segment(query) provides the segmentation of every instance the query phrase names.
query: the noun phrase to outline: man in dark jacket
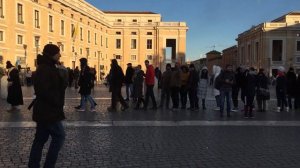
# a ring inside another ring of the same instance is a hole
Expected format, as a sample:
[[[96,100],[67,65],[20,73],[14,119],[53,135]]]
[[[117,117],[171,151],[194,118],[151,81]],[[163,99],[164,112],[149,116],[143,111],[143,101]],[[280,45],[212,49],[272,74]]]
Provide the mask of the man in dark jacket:
[[[117,60],[116,59],[112,59],[111,62],[111,68],[109,78],[110,87],[109,90],[110,90],[112,94],[111,105],[108,109],[108,111],[112,112],[117,110],[116,109],[117,101],[119,100],[122,106],[121,110],[123,111],[127,109],[129,107],[122,96],[121,91],[122,85],[124,81],[124,74],[122,69],[118,64]]]
[[[226,65],[226,67],[225,71],[220,74],[220,80],[219,78],[221,84],[220,85],[220,93],[221,97],[220,112],[220,116],[223,117],[223,113],[225,100],[226,97],[227,107],[227,117],[230,117],[231,105],[232,85],[233,86],[235,82],[235,76],[232,70],[234,70],[233,69],[232,65]]]
[[[131,63],[128,63],[127,66],[128,66],[126,70],[125,80],[126,90],[126,99],[124,100],[129,101],[129,97],[132,96],[133,92],[133,76],[135,71],[134,70]]]
[[[37,123],[36,130],[35,138],[32,145],[28,166],[32,168],[40,167],[40,163],[42,155],[43,146],[47,141],[50,135],[52,139],[50,145],[46,158],[44,165],[44,167],[54,167],[60,150],[64,142],[65,138],[65,132],[61,121],[65,119],[63,108],[64,104],[64,95],[66,87],[64,84],[64,80],[62,76],[60,76],[59,70],[56,66],[60,57],[60,49],[55,45],[51,44],[47,44],[43,50],[43,61],[38,67],[35,74],[34,85],[34,90],[36,95],[36,99],[33,108],[33,120]]]
[[[290,67],[289,70],[286,75],[287,93],[288,105],[291,110],[292,108],[292,99],[295,98],[296,94],[297,78],[297,77],[294,71],[294,68]],[[296,101],[294,101],[294,109],[296,105]]]

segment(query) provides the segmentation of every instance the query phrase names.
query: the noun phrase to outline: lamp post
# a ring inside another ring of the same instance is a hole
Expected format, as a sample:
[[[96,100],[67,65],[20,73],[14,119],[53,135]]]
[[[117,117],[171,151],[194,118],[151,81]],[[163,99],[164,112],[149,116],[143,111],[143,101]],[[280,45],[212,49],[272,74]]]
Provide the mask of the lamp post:
[[[26,53],[27,45],[25,44],[23,44],[24,51],[25,61],[25,65],[27,69],[26,58],[27,60],[27,51]]]

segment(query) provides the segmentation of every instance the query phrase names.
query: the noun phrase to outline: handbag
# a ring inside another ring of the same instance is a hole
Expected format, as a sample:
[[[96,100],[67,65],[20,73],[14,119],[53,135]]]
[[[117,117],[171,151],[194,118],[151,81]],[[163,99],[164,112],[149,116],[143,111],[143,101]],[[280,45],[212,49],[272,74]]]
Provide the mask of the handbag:
[[[268,100],[270,99],[270,93],[269,89],[261,88],[259,88],[258,91],[258,96],[261,96],[263,99]]]

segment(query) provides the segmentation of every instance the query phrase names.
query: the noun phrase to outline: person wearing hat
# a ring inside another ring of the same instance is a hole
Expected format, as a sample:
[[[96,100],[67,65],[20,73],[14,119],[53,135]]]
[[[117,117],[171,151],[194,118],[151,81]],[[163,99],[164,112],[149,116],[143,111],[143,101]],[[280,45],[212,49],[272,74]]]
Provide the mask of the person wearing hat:
[[[7,101],[11,106],[11,108],[7,110],[9,111],[7,112],[11,112],[19,109],[16,107],[19,105],[23,105],[23,97],[22,93],[21,84],[19,76],[19,71],[12,65],[10,61],[7,61],[6,63],[6,67],[8,70],[8,79],[7,77],[8,82]]]
[[[59,47],[52,44],[48,44],[44,46],[43,52],[42,59],[43,60],[37,68],[34,79],[34,90],[36,95],[36,99],[33,105],[33,113],[32,118],[36,123],[36,131],[34,140],[31,149],[28,165],[28,167],[40,167],[40,163],[43,149],[44,145],[48,140],[51,135],[51,140],[47,155],[45,160],[44,167],[54,167],[60,150],[63,145],[65,138],[65,133],[64,128],[62,122],[65,118],[64,109],[63,110],[64,102],[64,96],[66,87],[64,85],[64,79],[60,74],[57,65],[61,56]]]
[[[125,80],[124,82],[126,86],[126,99],[124,100],[129,101],[129,97],[131,96],[132,98],[133,92],[133,77],[135,70],[133,68],[131,63],[129,63],[128,62],[125,76]]]
[[[285,72],[285,68],[281,66],[279,66],[277,70],[276,84],[276,88],[277,106],[277,112],[283,111],[284,109],[285,106],[286,108],[287,113],[289,110],[289,108],[287,104],[286,95],[287,90],[286,85],[286,79]]]

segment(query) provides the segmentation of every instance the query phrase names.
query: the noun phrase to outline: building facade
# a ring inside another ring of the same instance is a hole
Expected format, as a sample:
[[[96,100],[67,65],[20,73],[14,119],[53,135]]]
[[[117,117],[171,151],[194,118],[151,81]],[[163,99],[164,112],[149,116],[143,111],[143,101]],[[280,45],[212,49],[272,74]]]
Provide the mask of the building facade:
[[[237,47],[235,44],[234,46],[227,48],[222,51],[222,68],[225,68],[227,64],[233,65],[234,70],[235,69],[238,67],[237,60]]]
[[[293,67],[300,72],[300,12],[291,12],[270,22],[262,23],[238,35],[237,41],[238,45],[238,64],[241,64],[255,67],[256,68],[263,68],[271,75],[275,75],[277,70],[278,66],[282,66],[286,68]]]
[[[222,68],[222,57],[221,52],[215,51],[217,50],[213,50],[207,53],[206,54],[206,58],[208,59],[206,59],[208,71],[209,71],[209,74],[211,74],[214,72],[212,71],[213,65],[221,66]]]
[[[186,42],[186,33],[188,29],[185,22],[163,22],[161,15],[151,12],[102,11],[83,0],[0,0],[0,66],[4,66],[7,60],[19,64],[23,67],[29,67],[34,70],[35,66],[36,55],[42,52],[43,46],[48,43],[57,44],[61,49],[61,60],[66,67],[74,68],[75,66],[79,66],[79,59],[83,57],[87,58],[90,66],[96,69],[100,79],[100,74],[105,75],[109,72],[111,59],[116,58],[123,69],[125,69],[128,62],[131,62],[134,66],[140,64],[144,67],[144,60],[148,59],[155,67],[162,67],[165,63],[165,51],[167,47],[171,48],[173,61],[185,62]]]

